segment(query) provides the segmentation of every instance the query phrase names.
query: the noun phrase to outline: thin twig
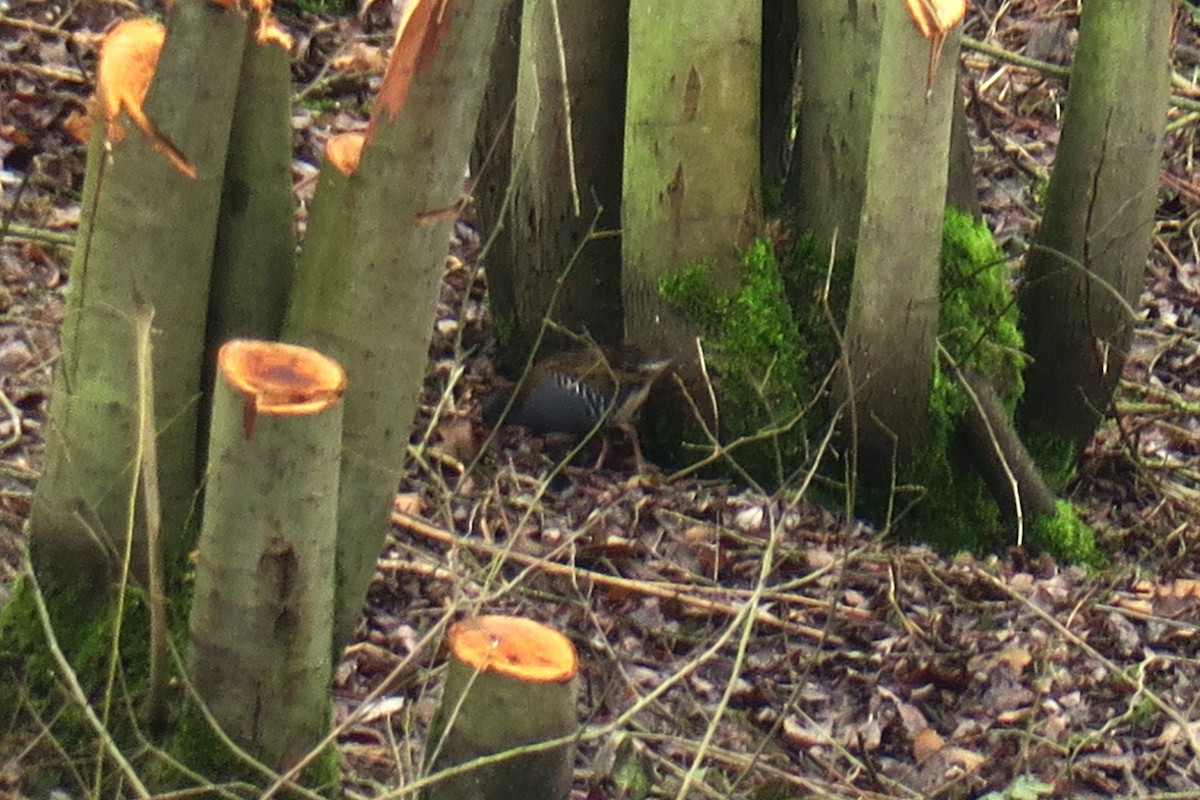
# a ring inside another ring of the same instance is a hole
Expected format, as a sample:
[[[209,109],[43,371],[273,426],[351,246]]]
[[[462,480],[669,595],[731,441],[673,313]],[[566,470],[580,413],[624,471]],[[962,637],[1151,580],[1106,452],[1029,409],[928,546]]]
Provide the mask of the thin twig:
[[[694,587],[688,584],[647,582],[589,571],[576,566],[563,565],[538,556],[529,555],[480,540],[459,537],[424,520],[399,511],[392,511],[392,521],[405,529],[429,539],[445,544],[464,548],[507,561],[548,574],[588,581],[596,585],[675,601],[702,612],[734,616],[741,613],[744,605],[736,605],[693,596]],[[754,617],[754,622],[819,641],[824,633],[813,627],[783,620],[764,609],[759,609]],[[836,645],[845,643],[838,636],[830,636],[825,639]],[[380,569],[388,569],[391,562],[385,558],[379,562]],[[753,592],[747,602],[754,597]]]

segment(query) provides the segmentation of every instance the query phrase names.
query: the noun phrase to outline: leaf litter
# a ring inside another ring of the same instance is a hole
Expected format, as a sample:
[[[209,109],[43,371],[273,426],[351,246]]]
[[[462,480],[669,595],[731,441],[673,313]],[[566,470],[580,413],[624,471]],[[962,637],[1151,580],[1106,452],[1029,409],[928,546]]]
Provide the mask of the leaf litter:
[[[1197,128],[1193,121],[1168,133],[1155,234],[1134,346],[1118,393],[1115,418],[1097,433],[1068,492],[1114,555],[1114,567],[1094,573],[1015,550],[984,558],[887,541],[866,525],[797,497],[757,495],[729,483],[563,465],[560,445],[507,432],[475,470],[461,469],[479,447],[469,417],[496,377],[481,238],[468,214],[455,227],[430,354],[430,369],[410,472],[399,488],[392,536],[380,560],[360,635],[337,668],[334,691],[347,790],[380,797],[415,779],[440,682],[435,632],[443,622],[478,612],[526,614],[568,633],[580,653],[582,733],[576,767],[575,797],[674,797],[683,786],[696,797],[983,797],[991,798],[1200,796],[1200,423],[1200,359]],[[4,97],[0,183],[14,222],[52,232],[72,229],[84,156],[58,124],[82,104],[97,34],[122,10],[117,5],[79,4],[60,20],[41,3],[13,0],[0,27]],[[68,255],[58,241],[10,235],[0,245],[0,443],[0,485],[0,586],[11,584],[38,470]],[[1016,265],[1036,226],[1037,184],[1052,164],[1065,89],[1058,79],[968,48],[962,57],[979,192],[987,219]],[[285,19],[298,44],[297,93],[341,103],[296,112],[298,192],[310,191],[314,156],[331,133],[362,128],[363,116],[348,111],[379,82],[371,48],[386,38],[389,9],[373,3],[365,19]],[[1078,10],[1075,2],[985,0],[971,9],[966,34],[1054,64],[1069,64]],[[1178,25],[1175,93],[1197,98],[1195,16]],[[19,796],[27,776],[19,758],[0,771],[0,791]]]

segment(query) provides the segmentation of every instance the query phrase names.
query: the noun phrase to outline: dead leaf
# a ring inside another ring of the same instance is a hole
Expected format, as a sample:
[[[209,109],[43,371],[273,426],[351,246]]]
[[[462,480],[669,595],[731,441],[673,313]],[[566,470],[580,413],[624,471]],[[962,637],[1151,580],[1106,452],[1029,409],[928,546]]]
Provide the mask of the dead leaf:
[[[371,73],[382,73],[386,66],[386,54],[383,48],[370,45],[364,42],[353,42],[346,47],[344,51],[332,59],[330,66],[336,70],[346,72]]]
[[[921,764],[944,747],[944,739],[932,728],[925,728],[917,733],[913,738],[912,748],[914,757],[917,763]]]
[[[1032,660],[1032,656],[1025,648],[1018,645],[1010,645],[1000,652],[997,658],[998,663],[1008,664],[1014,675],[1019,676],[1029,664]]]
[[[393,510],[412,516],[419,516],[422,512],[424,507],[423,502],[419,494],[413,493],[402,493],[395,496]]]

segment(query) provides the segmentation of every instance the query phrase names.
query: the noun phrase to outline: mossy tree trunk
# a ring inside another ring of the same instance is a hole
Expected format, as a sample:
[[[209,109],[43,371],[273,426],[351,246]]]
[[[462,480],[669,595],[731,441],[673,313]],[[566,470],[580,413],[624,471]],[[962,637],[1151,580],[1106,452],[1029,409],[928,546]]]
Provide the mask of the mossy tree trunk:
[[[695,359],[693,333],[659,296],[658,280],[696,263],[710,264],[719,291],[733,291],[741,279],[741,257],[760,230],[759,89],[762,5],[756,0],[709,4],[675,0],[654,3],[637,0],[630,7],[629,84],[626,112],[622,221],[623,282],[628,337],[634,342],[652,346],[684,364]]]
[[[929,405],[939,306],[939,258],[947,179],[947,155],[957,62],[958,30],[949,37],[930,91],[922,79],[931,43],[920,35],[902,3],[884,3],[879,6],[880,35],[879,70],[870,129],[870,145],[846,331],[849,367],[839,393],[849,404],[857,472],[871,482],[887,486],[898,460],[927,444],[930,430]]]
[[[1026,278],[1020,301],[1028,352],[1033,360],[1026,374],[1026,392],[1019,419],[1028,429],[1058,435],[1081,449],[1090,440],[1120,378],[1132,332],[1131,308],[1141,286],[1152,227],[1169,81],[1170,36],[1175,4],[1170,0],[1090,0],[1084,7],[1064,122],[1040,231],[1026,262]]]

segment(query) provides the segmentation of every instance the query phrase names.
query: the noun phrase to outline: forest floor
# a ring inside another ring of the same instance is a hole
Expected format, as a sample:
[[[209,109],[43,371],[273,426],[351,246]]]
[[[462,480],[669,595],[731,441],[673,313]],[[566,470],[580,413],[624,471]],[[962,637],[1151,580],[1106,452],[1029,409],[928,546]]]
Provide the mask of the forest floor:
[[[1172,107],[1153,239],[1134,343],[1112,414],[1084,455],[1068,493],[1112,557],[1112,567],[1092,572],[1012,549],[997,556],[950,555],[885,539],[869,526],[791,492],[770,496],[722,481],[592,469],[558,465],[542,442],[509,435],[483,466],[464,474],[446,454],[495,374],[479,235],[465,222],[456,226],[430,355],[431,365],[411,467],[397,497],[394,530],[380,561],[361,635],[337,669],[334,688],[346,792],[361,797],[395,796],[420,773],[422,743],[440,687],[438,637],[444,623],[481,612],[529,615],[568,634],[580,655],[582,732],[576,763],[574,797],[968,797],[1023,798],[1200,797],[1200,175],[1196,105],[1200,95],[1200,12],[1184,3],[1177,30]],[[84,161],[83,149],[62,130],[65,116],[84,107],[99,33],[116,17],[137,13],[132,4],[9,0],[0,16],[0,152],[5,234],[0,242],[0,603],[19,570],[23,527],[39,468]],[[1065,90],[1061,78],[968,45],[961,57],[985,217],[1016,270],[1038,223],[1036,192],[1053,163]],[[378,83],[391,9],[377,2],[363,18],[283,18],[296,39],[296,194],[310,198],[321,145],[330,134],[364,126],[363,102]],[[1075,0],[984,0],[973,7],[964,32],[975,40],[1052,64],[1069,64],[1079,16]],[[0,752],[0,797],[86,796],[88,765],[74,771],[39,750]],[[3,720],[0,743],[29,720]]]

